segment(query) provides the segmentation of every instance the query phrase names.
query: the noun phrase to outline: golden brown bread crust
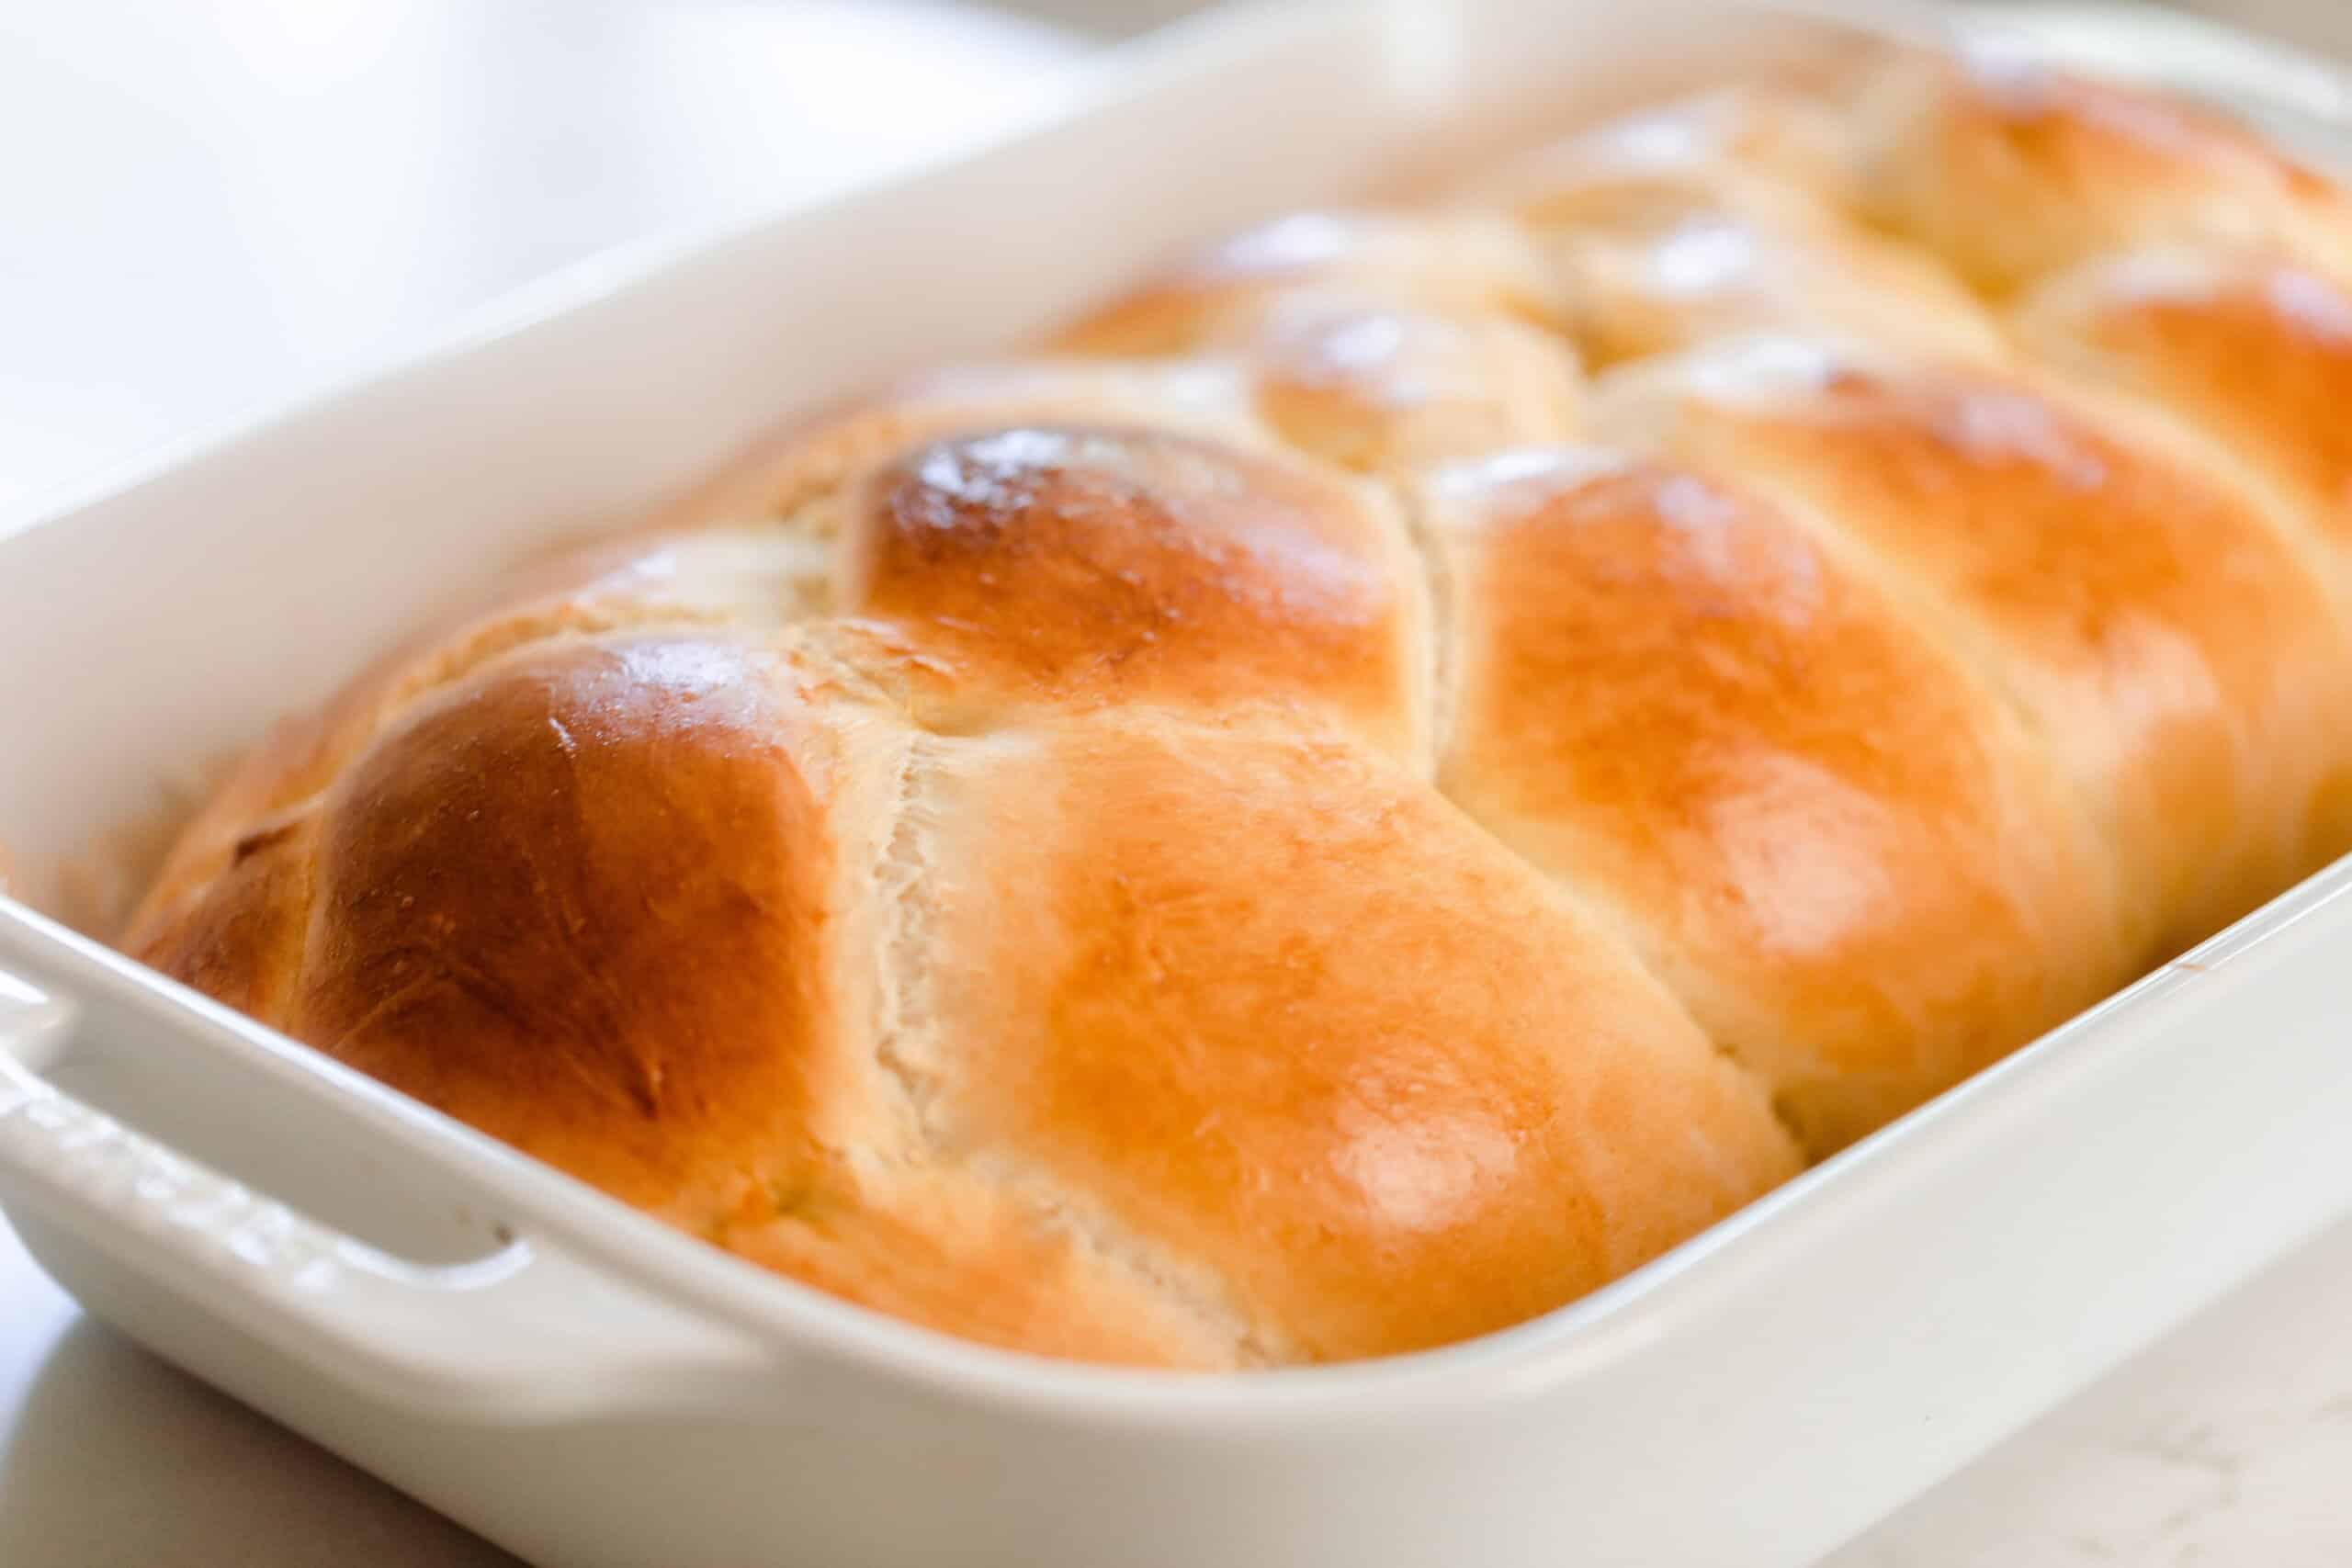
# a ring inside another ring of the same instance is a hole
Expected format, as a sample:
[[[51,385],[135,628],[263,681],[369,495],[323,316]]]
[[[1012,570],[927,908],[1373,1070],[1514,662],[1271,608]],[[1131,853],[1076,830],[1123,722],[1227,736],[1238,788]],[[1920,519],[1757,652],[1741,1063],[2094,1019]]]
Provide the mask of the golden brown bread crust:
[[[419,705],[343,773],[319,805],[308,953],[285,1011],[295,1032],[364,1070],[636,1202],[695,1221],[746,1181],[786,1201],[816,1179],[818,1113],[856,1073],[832,976],[842,918],[837,835],[854,814],[834,796],[838,764],[784,662],[759,647],[673,634],[537,643],[492,663]]]
[[[2031,384],[1971,370],[1878,366],[1814,344],[1738,344],[1676,364],[1644,367],[1598,401],[1598,430],[1742,476],[1801,506],[1868,549],[1890,574],[1932,602],[1946,630],[2023,709],[2105,823],[2124,874],[2125,908],[2146,917],[2151,960],[2215,930],[2333,855],[2314,848],[2306,804],[2331,798],[2351,759],[2341,722],[2352,660],[2324,584],[2250,496],[2145,441],[2133,442]]]
[[[1518,156],[1470,186],[1471,202],[1511,211],[1536,235],[1574,226],[1610,227],[1687,212],[1695,205],[1735,208],[1794,197],[1825,214],[1854,205],[1860,171],[1852,153],[1850,127],[1838,102],[1795,85],[1758,83],[1716,89],[1589,127]],[[1845,84],[1850,70],[1832,66],[1830,83]]]
[[[1567,141],[1439,212],[1306,214],[1204,251],[1068,328],[1047,358],[943,370],[797,421],[634,532],[561,551],[450,612],[260,747],[180,842],[125,942],[157,967],[695,1234],[853,1302],[989,1345],[1099,1360],[1216,1369],[1408,1351],[1521,1321],[1614,1278],[1988,1062],[2352,844],[2352,452],[2332,421],[2352,383],[2352,229],[2340,194],[2234,127],[2114,87],[1904,55],[1816,91],[1733,91]]]
[[[1995,321],[1956,282],[1916,254],[1852,225],[1823,220],[1820,215],[1698,208],[1672,218],[1613,228],[1577,227],[1561,239],[1556,250],[1573,292],[1567,316],[1596,368],[1668,353],[1746,330],[1800,327],[1896,344],[1954,357],[1997,359],[2006,346]]]
[[[1830,1153],[2112,989],[2129,973],[2107,861],[2063,797],[2049,763],[1997,695],[1788,512],[1715,478],[1594,453],[1566,451],[1444,474],[1431,501],[1453,588],[1463,650],[1456,716],[1440,784],[1512,847],[1602,902],[1719,1043],[1761,1076],[1812,1153]]]
[[[840,609],[857,623],[887,626],[926,725],[951,729],[991,721],[1014,705],[1081,709],[1129,702],[1215,710],[1242,701],[1285,698],[1330,716],[1374,744],[1409,757],[1424,748],[1426,603],[1402,526],[1380,497],[1331,476],[1190,437],[1131,428],[1034,425],[916,446],[876,470],[858,490],[844,547]]]
[[[1991,314],[1933,257],[1877,234],[1817,196],[1844,190],[1848,179],[1815,109],[1762,91],[1717,96],[1577,136],[1523,159],[1487,186],[1542,246],[1561,277],[1558,313],[1596,369],[1680,349],[1712,338],[1770,327],[1828,330],[1968,358],[2000,358],[2006,345]]]
[[[1995,294],[2007,294],[2098,255],[2169,242],[2222,252],[2280,248],[2341,276],[2352,276],[2352,209],[2342,187],[2248,128],[2191,103],[2050,70],[1995,47],[1948,59],[1918,56],[1876,80],[1865,96],[1860,205],[1873,220],[1931,248],[1969,281]]]
[[[1425,215],[1339,211],[1294,214],[1226,239],[1187,258],[1119,300],[1062,330],[1058,346],[1076,354],[1145,356],[1184,353],[1203,346],[1246,341],[1265,319],[1302,294],[1451,319],[1498,318],[1547,325],[1556,313],[1557,286],[1525,235],[1499,215],[1475,211]]]
[[[1265,428],[1298,449],[1353,471],[1400,475],[1440,459],[1572,435],[1581,381],[1577,355],[1550,328],[1559,311],[1558,284],[1526,235],[1492,214],[1474,212],[1411,218],[1375,214],[1303,213],[1208,247],[1133,295],[1066,329],[1059,341],[1072,352],[1134,356],[1215,355],[1234,367]]]
[[[1025,363],[960,366],[914,377],[880,393],[788,423],[709,480],[666,506],[656,524],[682,529],[787,522],[797,535],[828,538],[839,528],[834,505],[870,468],[923,443],[1033,423],[1095,423],[1199,434],[1238,446],[1263,446],[1272,441],[1251,412],[1248,386],[1233,367],[1215,363],[1141,364],[1046,359]]]
[[[155,962],[406,1091],[639,1204],[694,1224],[732,1201],[738,1182],[786,1191],[809,1181],[811,1107],[832,1098],[849,1027],[834,1000],[841,883],[835,838],[854,814],[831,798],[840,764],[785,660],[752,643],[676,633],[549,639],[527,645],[420,699],[352,761],[328,790],[236,844],[231,868],[147,949]]]
[[[1499,317],[1452,318],[1306,298],[1271,316],[1243,348],[1241,362],[1250,376],[1256,411],[1271,431],[1301,451],[1354,471],[1397,479],[1439,461],[1516,445],[1568,439],[1576,430],[1582,400],[1582,378],[1577,358],[1559,340],[1516,321]]]
[[[2276,257],[2161,250],[2109,256],[2055,280],[2021,308],[2018,324],[2025,342],[2048,361],[2142,395],[2213,436],[2284,491],[2298,514],[2334,554],[2347,584],[2352,584],[2352,293],[2315,270]]]
[[[707,1233],[713,1243],[841,1297],[935,1330],[1004,1348],[1102,1363],[1228,1371],[1260,1362],[1239,1342],[1234,1326],[1167,1289],[1166,1282],[1104,1251],[1097,1236],[1072,1228],[1050,1205],[984,1173],[866,1163],[853,1186],[807,1195],[786,1214],[752,1197],[737,1215]]]
[[[1133,722],[1023,737],[962,758],[928,795],[933,868],[922,934],[930,1039],[915,1069],[935,1082],[942,1135],[1035,1172],[1116,1226],[1208,1271],[1258,1355],[1325,1359],[1405,1351],[1504,1326],[1585,1293],[1731,1210],[1795,1169],[1795,1156],[1757,1092],[1600,929],[1415,780],[1337,740],[1301,741],[1295,733],[1211,735]]]

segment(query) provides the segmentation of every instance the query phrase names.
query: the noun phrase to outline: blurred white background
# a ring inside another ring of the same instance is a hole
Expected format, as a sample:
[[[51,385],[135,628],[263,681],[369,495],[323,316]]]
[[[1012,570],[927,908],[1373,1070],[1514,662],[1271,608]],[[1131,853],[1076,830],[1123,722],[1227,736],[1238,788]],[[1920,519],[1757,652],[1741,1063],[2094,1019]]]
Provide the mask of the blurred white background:
[[[1055,91],[1056,66],[1079,55],[1075,35],[1008,13],[889,0],[0,0],[0,514],[145,445],[209,428],[409,340],[485,298],[615,243],[822,191],[960,140]]]
[[[1120,36],[1201,7],[1199,0],[1012,0],[988,8],[939,0],[0,0],[0,517],[152,444],[210,428],[376,356],[497,292],[614,243],[821,191],[945,145],[1055,92],[1055,64],[1078,58],[1081,42]],[[2204,8],[2255,16],[2309,33],[2352,28],[2352,0],[2197,0]]]

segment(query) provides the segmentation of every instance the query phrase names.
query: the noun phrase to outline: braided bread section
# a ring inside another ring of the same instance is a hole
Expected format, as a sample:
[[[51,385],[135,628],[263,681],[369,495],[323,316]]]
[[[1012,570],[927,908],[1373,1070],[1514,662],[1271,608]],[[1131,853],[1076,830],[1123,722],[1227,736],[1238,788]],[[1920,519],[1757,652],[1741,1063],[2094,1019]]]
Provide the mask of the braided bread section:
[[[1903,54],[1812,96],[1743,88],[1586,133],[1506,169],[1442,210],[1304,214],[1217,244],[1073,323],[1034,360],[947,368],[799,421],[639,530],[557,556],[444,619],[260,749],[182,842],[128,941],[150,963],[685,1230],[844,1298],[956,1335],[1049,1355],[1211,1368],[1408,1351],[1521,1322],[1617,1277],[2038,1034],[2352,844],[2347,450],[2322,411],[2352,373],[2342,197],[2242,132],[2121,90]]]

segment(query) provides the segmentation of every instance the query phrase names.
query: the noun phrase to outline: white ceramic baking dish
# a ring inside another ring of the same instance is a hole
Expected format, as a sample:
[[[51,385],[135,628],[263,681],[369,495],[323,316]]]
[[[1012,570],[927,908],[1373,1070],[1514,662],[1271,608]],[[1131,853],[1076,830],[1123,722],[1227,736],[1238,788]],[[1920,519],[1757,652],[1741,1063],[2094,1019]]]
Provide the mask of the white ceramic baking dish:
[[[2339,865],[2178,964],[1611,1289],[1486,1341],[1385,1363],[1219,1380],[1107,1372],[985,1351],[862,1313],[692,1242],[128,963],[19,904],[1,899],[0,1063],[0,1197],[33,1252],[91,1308],[173,1359],[525,1556],[547,1564],[735,1568],[752,1564],[1218,1565],[1799,1564],[1829,1549],[2352,1205],[2352,867]],[[89,845],[151,814],[186,772],[312,699],[457,580],[676,485],[785,410],[899,367],[1003,344],[1175,243],[1290,205],[1329,198],[1510,123],[1572,118],[1820,41],[1825,22],[1730,0],[1482,0],[1463,6],[1283,6],[1227,15],[1114,62],[1077,113],[948,167],[709,242],[577,270],[419,361],[154,470],[0,541],[0,837],[22,854]],[[2308,65],[2245,73],[2325,97]],[[54,897],[58,875],[30,863],[25,891]]]

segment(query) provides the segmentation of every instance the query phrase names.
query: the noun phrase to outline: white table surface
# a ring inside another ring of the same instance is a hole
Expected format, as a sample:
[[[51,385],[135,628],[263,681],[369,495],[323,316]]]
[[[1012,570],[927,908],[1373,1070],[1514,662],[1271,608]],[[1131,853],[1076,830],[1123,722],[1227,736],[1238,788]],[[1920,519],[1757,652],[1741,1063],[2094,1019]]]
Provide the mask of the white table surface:
[[[501,289],[614,241],[868,175],[1056,87],[1080,50],[1069,37],[958,10],[860,2],[721,5],[650,0],[0,0],[0,529],[51,487],[72,486],[148,446],[213,426],[356,364]],[[2352,1562],[2352,1224],[2344,1225],[1841,1552],[1826,1568],[2025,1568],[2090,1563],[2334,1568]],[[512,1560],[82,1317],[0,1226],[0,1563],[11,1568],[282,1568],[327,1562],[466,1568]]]

